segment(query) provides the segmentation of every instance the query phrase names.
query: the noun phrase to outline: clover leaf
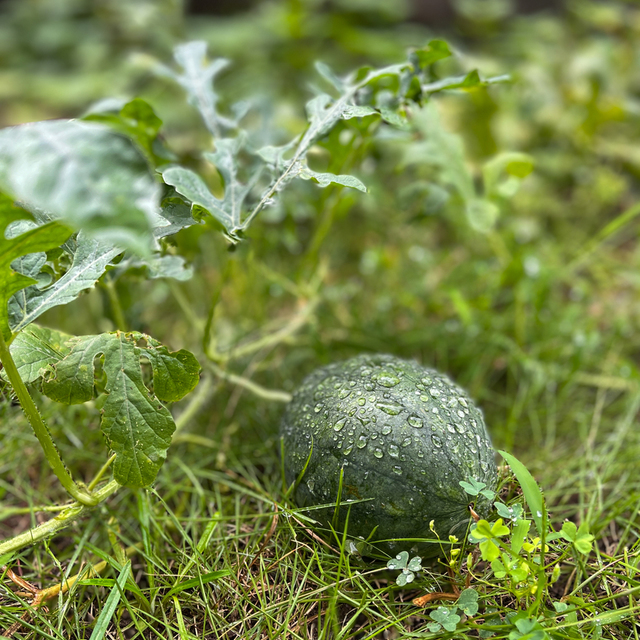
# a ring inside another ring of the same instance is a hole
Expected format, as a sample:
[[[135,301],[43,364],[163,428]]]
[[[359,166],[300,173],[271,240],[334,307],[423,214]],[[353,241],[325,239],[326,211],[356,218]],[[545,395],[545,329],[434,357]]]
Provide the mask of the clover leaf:
[[[485,520],[479,520],[475,528],[471,530],[470,535],[473,540],[480,542],[480,548],[483,559],[491,562],[499,557],[499,546],[493,540],[509,534],[509,529],[503,523],[502,519],[499,519],[491,525]]]
[[[478,593],[474,589],[468,588],[463,590],[457,602],[457,606],[468,616],[474,616],[478,610]]]
[[[486,483],[479,481],[474,478],[469,478],[468,481],[460,481],[459,484],[465,491],[468,495],[475,496],[481,495],[490,500],[494,499],[496,495],[494,491],[486,489]]]
[[[456,607],[451,608],[444,606],[440,606],[435,611],[431,612],[430,616],[435,622],[427,624],[428,629],[432,632],[438,632],[441,628],[451,632],[455,631],[457,624],[460,622],[461,618],[456,612]]]
[[[579,528],[572,521],[568,521],[563,524],[560,534],[564,539],[572,543],[579,552],[584,555],[588,555],[592,549],[592,543],[594,539],[593,535],[589,534],[588,530],[588,526],[586,522],[582,523]]]
[[[421,563],[422,558],[418,556],[414,557],[409,560],[409,556],[408,552],[404,551],[397,555],[395,559],[388,560],[387,568],[394,570],[402,570],[395,583],[402,587],[411,582],[415,579],[415,572],[422,570]]]

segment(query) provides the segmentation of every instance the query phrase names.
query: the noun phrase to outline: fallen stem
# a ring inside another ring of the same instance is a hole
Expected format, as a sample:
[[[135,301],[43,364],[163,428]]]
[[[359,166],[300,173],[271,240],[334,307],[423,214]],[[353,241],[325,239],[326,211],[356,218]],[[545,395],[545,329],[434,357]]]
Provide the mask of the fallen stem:
[[[293,335],[306,324],[319,302],[319,298],[315,297],[306,303],[293,317],[286,325],[279,330],[259,338],[251,342],[231,348],[226,353],[206,354],[209,359],[219,362],[227,362],[232,359],[238,359],[266,348],[283,342]]]
[[[175,420],[176,428],[172,442],[175,440],[175,435],[179,433],[194,417],[202,408],[204,404],[208,401],[214,387],[212,377],[207,375],[201,380],[196,389],[195,393],[190,396],[190,402]]]
[[[70,590],[73,585],[81,579],[85,579],[92,575],[98,576],[108,565],[108,561],[101,561],[95,565],[91,565],[87,571],[82,570],[75,575],[51,587],[43,589],[39,589],[16,575],[12,570],[5,566],[0,569],[5,571],[10,580],[34,596],[29,604],[34,609],[39,608],[44,602]],[[32,614],[28,610],[20,619],[4,632],[5,636],[9,638],[13,636],[29,619]],[[140,545],[132,545],[124,551],[126,557],[133,555],[138,549]]]
[[[208,362],[204,366],[217,376],[232,383],[242,387],[262,398],[266,400],[286,403],[290,402],[292,396],[288,392],[277,390],[268,389],[246,378],[226,371],[216,364],[212,362]]]
[[[77,502],[71,504],[64,508],[58,516],[21,534],[19,534],[3,542],[0,542],[0,556],[11,553],[42,540],[48,537],[71,524],[82,514],[89,508],[105,500],[119,489],[121,486],[117,481],[112,480],[92,494],[96,504],[88,505]]]

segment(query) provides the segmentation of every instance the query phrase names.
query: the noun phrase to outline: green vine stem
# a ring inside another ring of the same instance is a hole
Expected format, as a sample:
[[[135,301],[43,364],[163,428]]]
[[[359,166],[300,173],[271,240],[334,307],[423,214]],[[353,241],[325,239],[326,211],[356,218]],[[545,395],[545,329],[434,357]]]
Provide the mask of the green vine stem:
[[[89,508],[102,502],[122,487],[117,481],[112,480],[100,488],[92,492],[91,496],[92,500],[91,504],[77,502],[61,507],[46,508],[46,510],[60,509],[60,513],[54,518],[40,525],[0,543],[0,556],[13,552],[47,538],[70,525]],[[189,403],[181,415],[176,420],[176,431],[182,429],[206,403],[214,389],[214,385],[211,377],[206,377],[199,386],[198,391],[191,398]],[[112,463],[116,456],[112,455],[103,466],[89,486],[94,487]]]
[[[289,403],[292,397],[288,392],[277,390],[268,389],[254,382],[247,378],[226,371],[216,364],[212,362],[207,362],[204,366],[217,376],[223,379],[246,389],[257,396],[266,400],[284,403]]]
[[[97,504],[96,498],[80,488],[69,473],[62,460],[49,431],[41,416],[18,371],[8,346],[0,331],[0,358],[9,381],[32,428],[43,450],[47,460],[53,471],[67,492],[78,502],[83,505],[90,506]]]
[[[83,504],[76,502],[68,506],[57,516],[40,525],[0,543],[0,556],[8,554],[47,538],[58,531],[68,526],[92,505]],[[93,497],[97,503],[104,501],[111,495],[117,491],[121,486],[117,481],[112,480],[104,486],[93,493]]]

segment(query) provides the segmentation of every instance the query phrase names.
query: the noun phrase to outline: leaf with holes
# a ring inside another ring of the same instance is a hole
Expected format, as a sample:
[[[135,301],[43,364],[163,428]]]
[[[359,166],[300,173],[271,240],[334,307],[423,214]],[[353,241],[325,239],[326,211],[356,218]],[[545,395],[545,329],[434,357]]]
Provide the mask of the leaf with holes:
[[[44,372],[43,392],[53,400],[67,404],[86,402],[94,397],[95,364],[98,358],[103,358],[102,368],[106,376],[106,388],[107,397],[102,410],[102,429],[109,446],[116,455],[114,466],[114,477],[121,484],[133,487],[147,486],[153,481],[165,458],[175,426],[172,416],[160,401],[177,401],[192,390],[198,382],[199,366],[194,356],[185,350],[172,353],[165,347],[148,336],[135,332],[130,333],[116,332],[70,338],[64,345],[68,350],[63,357],[49,363]],[[144,381],[140,361],[142,357],[150,361],[153,372],[153,391]],[[145,341],[147,346],[138,346]]]

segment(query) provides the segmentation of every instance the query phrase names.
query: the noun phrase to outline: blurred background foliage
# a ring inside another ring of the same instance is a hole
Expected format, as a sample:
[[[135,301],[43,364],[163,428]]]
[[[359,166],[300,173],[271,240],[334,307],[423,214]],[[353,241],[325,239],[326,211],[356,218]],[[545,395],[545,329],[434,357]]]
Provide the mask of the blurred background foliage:
[[[304,373],[321,364],[365,351],[391,352],[443,370],[469,389],[484,410],[496,445],[517,451],[561,496],[561,477],[614,434],[622,467],[640,451],[639,430],[631,428],[638,406],[639,255],[637,241],[640,105],[640,8],[634,3],[573,0],[555,9],[523,14],[508,0],[458,0],[430,23],[418,4],[372,0],[273,0],[253,3],[232,14],[187,13],[179,0],[5,0],[0,9],[0,125],[77,115],[102,98],[143,96],[163,119],[166,143],[188,164],[200,167],[215,187],[217,176],[196,158],[211,140],[179,90],[153,72],[157,61],[169,62],[173,45],[193,38],[207,41],[210,55],[231,60],[216,86],[225,109],[247,99],[266,143],[279,143],[302,130],[310,87],[324,83],[312,66],[319,59],[341,74],[363,65],[381,66],[403,60],[407,48],[423,46],[433,37],[446,38],[456,55],[437,66],[438,77],[479,69],[483,76],[510,73],[511,83],[445,95],[413,113],[409,129],[395,129],[368,118],[343,122],[312,153],[318,169],[357,175],[371,190],[367,195],[335,187],[321,190],[309,182],[295,186],[277,206],[265,212],[233,253],[209,224],[180,231],[166,250],[186,256],[196,273],[188,282],[150,280],[130,272],[114,281],[128,328],[145,331],[174,348],[201,349],[197,336],[215,296],[214,335],[220,349],[281,328],[306,299],[319,298],[310,323],[282,344],[235,363],[236,370],[268,386],[292,391]],[[273,470],[280,408],[221,381],[210,407],[190,431],[206,435],[219,450],[218,465],[250,463]],[[116,316],[106,287],[99,287],[67,307],[49,312],[42,322],[75,334],[113,330]],[[72,407],[66,419],[57,406],[54,428],[72,444],[100,437],[96,430],[78,437],[82,424],[96,422],[90,409]],[[6,452],[23,446],[20,437],[4,432]],[[70,414],[85,411],[90,413],[75,425]],[[95,463],[87,452],[77,451],[86,464]],[[199,454],[185,443],[181,456]]]

